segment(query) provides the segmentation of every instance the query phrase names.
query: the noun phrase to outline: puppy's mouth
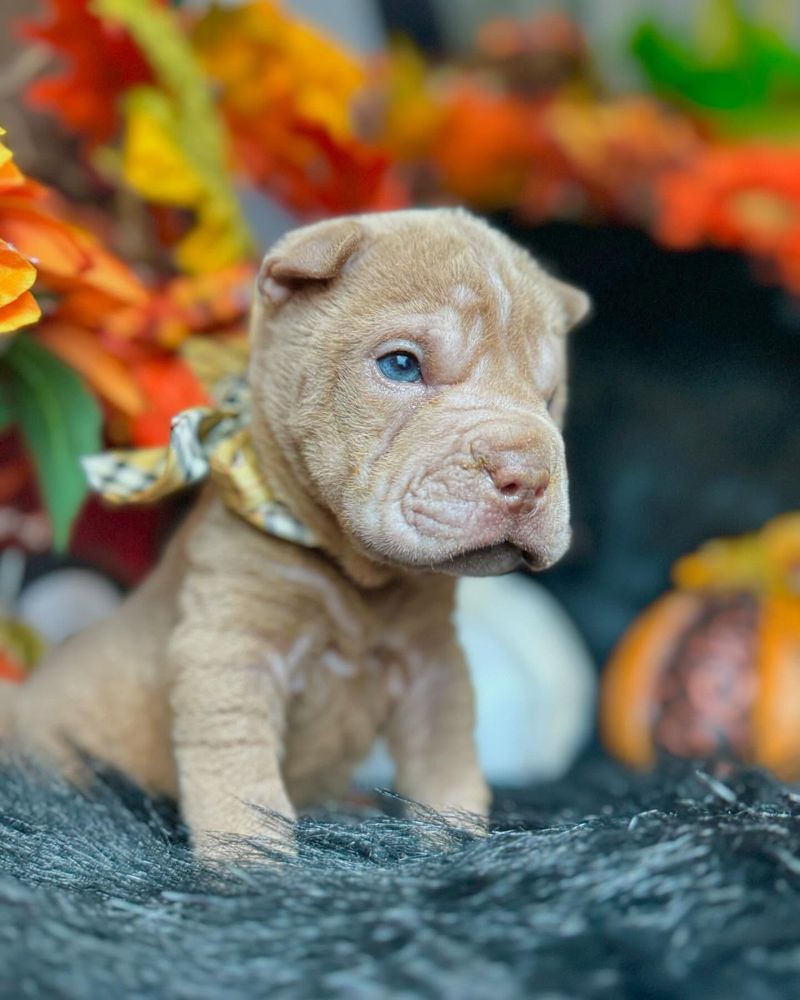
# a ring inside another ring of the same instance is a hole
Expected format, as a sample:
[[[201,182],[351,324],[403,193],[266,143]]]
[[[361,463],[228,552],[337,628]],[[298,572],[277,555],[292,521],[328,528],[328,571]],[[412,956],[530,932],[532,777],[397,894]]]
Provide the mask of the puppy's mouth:
[[[506,574],[523,567],[536,572],[549,567],[549,561],[542,555],[531,552],[527,552],[508,542],[504,542],[463,552],[440,562],[426,566],[430,570],[450,575],[465,576],[490,576]]]

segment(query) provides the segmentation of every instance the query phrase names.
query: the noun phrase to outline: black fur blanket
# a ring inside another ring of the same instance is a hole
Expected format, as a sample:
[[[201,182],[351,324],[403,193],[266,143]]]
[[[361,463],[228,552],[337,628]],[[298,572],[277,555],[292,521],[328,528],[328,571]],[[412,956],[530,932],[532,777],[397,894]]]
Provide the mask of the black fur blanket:
[[[12,998],[315,998],[339,997],[546,998],[550,1000],[632,997],[685,1000],[761,1000],[800,997],[800,797],[754,773],[715,780],[707,769],[670,764],[649,779],[636,779],[602,762],[585,765],[568,781],[501,798],[492,835],[475,840],[422,813],[410,821],[372,813],[323,816],[301,822],[298,857],[287,862],[210,872],[195,866],[171,811],[110,779],[100,779],[90,799],[22,768],[0,772],[0,996]]]

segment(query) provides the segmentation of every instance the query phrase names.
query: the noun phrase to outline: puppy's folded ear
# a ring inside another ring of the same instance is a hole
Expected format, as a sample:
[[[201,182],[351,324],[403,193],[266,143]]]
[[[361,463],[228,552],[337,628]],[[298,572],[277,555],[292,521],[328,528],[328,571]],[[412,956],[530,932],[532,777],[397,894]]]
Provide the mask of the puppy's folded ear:
[[[355,252],[361,241],[363,234],[361,225],[354,219],[334,219],[290,232],[267,254],[261,266],[257,282],[260,293],[275,304],[279,304],[286,300],[293,291],[311,282],[331,280],[339,274],[347,261]]]
[[[567,329],[571,329],[587,318],[591,311],[592,303],[588,294],[576,287],[553,277],[549,276],[558,297],[564,308],[568,324]]]

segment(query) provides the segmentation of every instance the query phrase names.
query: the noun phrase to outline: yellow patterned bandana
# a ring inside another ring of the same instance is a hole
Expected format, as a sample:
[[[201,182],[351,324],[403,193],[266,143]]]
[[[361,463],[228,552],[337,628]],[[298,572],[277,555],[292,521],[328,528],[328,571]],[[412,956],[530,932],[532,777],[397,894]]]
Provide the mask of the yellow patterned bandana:
[[[183,355],[216,404],[212,407],[195,407],[178,413],[172,420],[170,442],[166,447],[131,450],[115,450],[83,458],[82,462],[90,487],[111,504],[145,503],[157,500],[210,477],[226,505],[249,523],[269,534],[308,547],[318,544],[313,534],[274,498],[258,466],[249,433],[250,400],[244,374],[247,352],[246,340],[223,343],[214,340],[195,337],[186,342]]]

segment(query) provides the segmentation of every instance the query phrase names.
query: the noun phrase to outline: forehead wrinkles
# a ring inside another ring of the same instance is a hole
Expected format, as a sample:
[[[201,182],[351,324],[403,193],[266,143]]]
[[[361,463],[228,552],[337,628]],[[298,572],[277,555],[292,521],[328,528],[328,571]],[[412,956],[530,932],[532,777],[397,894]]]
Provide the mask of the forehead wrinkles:
[[[511,316],[513,300],[507,282],[499,269],[488,263],[486,278],[495,306],[498,326],[502,332],[507,328]]]
[[[466,344],[471,351],[482,356],[497,348],[506,338],[513,307],[513,300],[508,281],[500,262],[489,253],[480,254],[471,246],[463,255],[457,279],[451,290],[450,300],[460,315]]]
[[[506,273],[506,262],[502,261],[495,248],[468,246],[461,256],[460,280],[453,289],[453,298],[459,308],[466,310],[480,309],[484,314],[482,320],[501,331],[505,330],[511,316],[513,301],[510,286],[509,277]]]
[[[465,360],[469,363],[476,356],[482,353],[485,337],[484,307],[479,294],[472,285],[465,282],[456,284],[453,288],[451,298],[454,310],[457,314],[467,356]]]
[[[532,263],[529,267],[515,266],[511,273],[497,274],[505,287],[508,309],[505,325],[499,328],[500,348],[496,361],[512,380],[529,379],[532,385],[542,391],[549,389],[558,376],[561,365],[560,337],[557,332],[559,319],[557,303],[547,285],[547,276]]]
[[[509,274],[507,262],[500,260],[495,253],[472,254],[469,278],[455,288],[454,296],[462,303],[461,311],[466,326],[474,331],[473,336],[479,343],[479,355],[484,369],[500,367],[512,376],[519,376],[520,354],[520,346],[526,356],[529,352],[529,344],[516,342],[520,339],[514,336],[513,314],[515,310],[514,289],[516,275]]]

